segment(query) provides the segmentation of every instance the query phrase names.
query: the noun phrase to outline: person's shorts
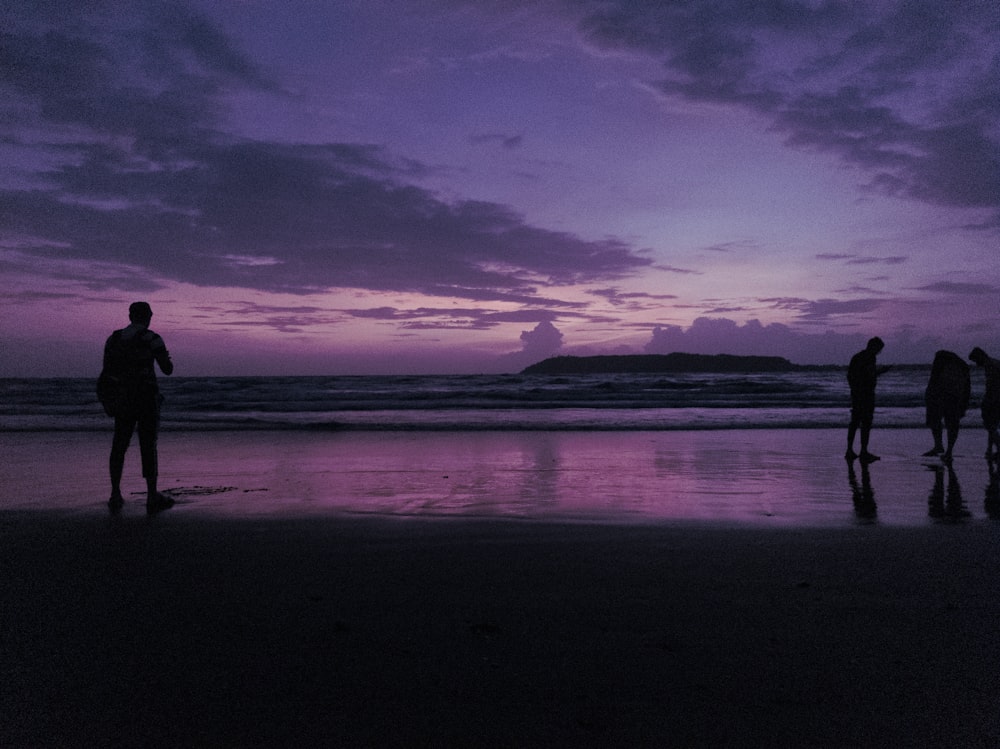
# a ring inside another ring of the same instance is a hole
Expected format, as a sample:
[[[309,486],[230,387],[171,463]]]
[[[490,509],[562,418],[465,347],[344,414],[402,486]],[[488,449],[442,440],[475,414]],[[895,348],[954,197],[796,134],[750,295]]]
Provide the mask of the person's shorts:
[[[958,404],[946,401],[931,399],[926,402],[926,425],[933,428],[939,425],[943,419],[946,424],[957,424],[965,414],[965,409]]]
[[[1000,427],[1000,401],[993,400],[989,401],[984,400],[981,407],[981,412],[984,427],[988,430],[993,431]]]
[[[872,423],[874,415],[875,406],[874,397],[869,397],[865,396],[852,398],[852,410],[851,408],[852,421],[861,424],[867,425]]]

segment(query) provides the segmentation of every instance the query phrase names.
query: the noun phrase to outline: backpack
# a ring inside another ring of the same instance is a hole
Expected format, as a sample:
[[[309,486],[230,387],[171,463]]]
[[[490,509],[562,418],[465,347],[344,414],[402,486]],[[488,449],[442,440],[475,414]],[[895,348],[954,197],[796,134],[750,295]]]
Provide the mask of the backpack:
[[[135,363],[139,349],[146,344],[141,335],[137,335],[128,342],[121,341],[121,330],[115,330],[108,341],[105,362],[96,384],[96,395],[107,416],[114,417],[125,412],[132,399],[130,393],[129,382],[134,380]]]

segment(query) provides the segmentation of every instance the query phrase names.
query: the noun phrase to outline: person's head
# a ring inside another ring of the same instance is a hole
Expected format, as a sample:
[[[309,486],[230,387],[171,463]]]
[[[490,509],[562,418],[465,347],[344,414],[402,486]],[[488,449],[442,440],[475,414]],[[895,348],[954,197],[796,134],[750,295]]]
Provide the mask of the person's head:
[[[986,354],[980,347],[975,347],[970,353],[968,358],[975,363],[980,366],[984,364],[987,358]]]
[[[146,325],[148,326],[151,320],[152,312],[150,305],[146,302],[142,301],[138,301],[131,304],[129,308],[129,318],[131,322]]]
[[[867,343],[866,349],[871,352],[877,354],[884,348],[884,343],[881,338],[877,337],[872,337]]]

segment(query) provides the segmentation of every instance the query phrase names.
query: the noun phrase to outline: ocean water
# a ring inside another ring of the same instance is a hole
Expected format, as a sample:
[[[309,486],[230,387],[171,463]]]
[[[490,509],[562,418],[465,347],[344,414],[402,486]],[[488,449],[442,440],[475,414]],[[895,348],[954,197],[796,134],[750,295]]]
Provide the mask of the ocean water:
[[[923,393],[929,370],[898,368],[880,380],[873,449],[883,458],[869,468],[843,459],[850,398],[843,370],[771,374],[665,375],[160,378],[164,395],[160,488],[175,497],[185,514],[236,516],[353,515],[623,521],[690,521],[776,527],[989,522],[1000,519],[1000,471],[982,459],[986,441],[977,410],[983,387],[981,372],[973,371],[973,400],[952,466],[921,456],[932,445],[924,421]],[[0,379],[0,509],[107,513],[107,454],[113,425],[96,401],[93,379]],[[126,461],[127,514],[142,514],[144,492],[136,445]]]
[[[162,431],[261,430],[673,430],[843,427],[848,419],[849,395],[844,370],[757,374],[636,374],[560,376],[490,375],[471,376],[185,377],[159,378],[165,402],[162,414]],[[110,425],[94,395],[94,378],[0,379],[0,431],[102,431]],[[919,428],[923,426],[923,395],[929,369],[896,368],[884,375],[879,382],[876,419],[879,428]],[[973,369],[973,410],[982,391],[981,372]]]

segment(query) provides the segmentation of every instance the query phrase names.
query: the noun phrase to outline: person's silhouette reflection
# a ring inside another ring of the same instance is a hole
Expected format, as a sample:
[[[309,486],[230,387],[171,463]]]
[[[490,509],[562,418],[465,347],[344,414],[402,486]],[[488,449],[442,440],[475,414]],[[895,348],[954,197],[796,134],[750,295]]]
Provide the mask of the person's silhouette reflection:
[[[849,480],[855,513],[859,520],[868,521],[874,521],[877,516],[877,507],[871,483],[868,463],[861,463],[861,479],[859,483],[853,461],[848,462]]]
[[[963,500],[961,488],[952,464],[927,467],[935,473],[935,481],[928,497],[928,512],[930,517],[939,520],[946,520],[955,521],[968,517],[970,514]],[[945,485],[945,473],[947,473],[947,489]]]
[[[989,480],[985,490],[984,509],[988,517],[996,519],[1000,519],[1000,466],[994,461],[991,460],[987,462],[989,473]]]

